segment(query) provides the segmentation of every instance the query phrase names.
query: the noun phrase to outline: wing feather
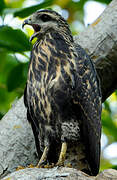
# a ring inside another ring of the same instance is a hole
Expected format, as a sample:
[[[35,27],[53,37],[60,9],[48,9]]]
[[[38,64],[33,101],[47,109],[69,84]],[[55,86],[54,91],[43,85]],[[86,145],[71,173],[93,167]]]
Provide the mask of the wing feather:
[[[32,109],[33,107],[31,105],[31,100],[30,102],[31,98],[29,98],[29,96],[27,92],[27,85],[28,87],[27,82],[25,88],[24,93],[24,103],[27,109],[27,119],[31,125],[32,130],[34,135],[36,147],[39,158],[40,156],[40,148],[38,136],[39,136],[39,126],[37,120],[34,116],[34,114]]]
[[[95,175],[97,174],[99,170],[100,158],[100,148],[101,128],[101,96],[100,85],[98,77],[96,71],[92,62],[89,57],[86,53],[81,47],[77,45],[76,49],[78,54],[77,65],[77,70],[75,79],[76,83],[75,92],[74,94],[75,102],[77,101],[80,106],[82,110],[82,130],[84,141],[86,148],[86,155],[91,168],[92,174]]]

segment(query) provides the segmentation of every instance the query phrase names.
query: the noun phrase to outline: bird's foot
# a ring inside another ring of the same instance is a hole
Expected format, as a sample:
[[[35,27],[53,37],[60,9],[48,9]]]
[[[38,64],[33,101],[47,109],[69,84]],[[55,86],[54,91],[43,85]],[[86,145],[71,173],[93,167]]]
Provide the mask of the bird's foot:
[[[61,152],[60,153],[58,163],[57,161],[56,166],[64,166],[64,163],[66,155],[67,147],[67,143],[65,141],[63,144],[62,142]]]
[[[43,167],[45,168],[53,168],[54,167],[54,163],[50,164],[48,164]]]
[[[36,167],[32,164],[31,164],[27,167],[29,168],[33,168]]]
[[[38,168],[53,168],[54,167],[54,163],[51,164],[47,163],[48,164],[43,164],[35,166]]]
[[[23,166],[18,166],[16,169],[16,171],[18,171],[22,169],[23,169],[27,168]]]
[[[31,164],[26,167],[22,166],[18,166],[16,169],[16,171],[27,168],[32,168],[36,167],[32,164]]]
[[[67,167],[72,168],[72,164],[71,163],[67,163],[66,165],[65,163],[65,167]]]
[[[50,148],[46,146],[40,159],[39,162],[36,167],[39,168],[44,167],[44,165],[45,165],[47,161],[47,157],[49,149]]]

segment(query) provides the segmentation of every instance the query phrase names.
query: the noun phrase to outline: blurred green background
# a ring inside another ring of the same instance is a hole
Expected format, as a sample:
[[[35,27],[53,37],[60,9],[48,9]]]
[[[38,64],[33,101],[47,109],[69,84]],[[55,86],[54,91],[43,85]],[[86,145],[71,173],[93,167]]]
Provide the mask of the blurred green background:
[[[94,1],[84,0],[0,0],[0,120],[4,115],[8,111],[18,98],[22,96],[24,90],[25,84],[27,77],[27,71],[28,63],[30,55],[30,51],[32,46],[29,42],[29,37],[34,32],[30,27],[26,27],[24,31],[21,27],[23,20],[28,16],[37,10],[43,8],[51,8],[62,14],[69,24],[73,35],[75,35],[84,30],[88,24],[92,23],[95,19],[101,12],[112,0],[98,0]],[[108,168],[113,168],[117,169],[117,110],[116,112],[117,106],[117,91],[109,97],[103,105],[102,118],[103,133],[102,134],[102,145],[101,166],[100,170]]]

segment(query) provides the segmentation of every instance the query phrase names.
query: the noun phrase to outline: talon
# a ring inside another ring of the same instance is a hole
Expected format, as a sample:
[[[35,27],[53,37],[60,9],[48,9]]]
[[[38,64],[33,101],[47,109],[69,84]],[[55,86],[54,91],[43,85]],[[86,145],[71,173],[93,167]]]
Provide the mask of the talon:
[[[26,168],[22,166],[18,166],[16,169],[16,171],[18,171],[22,169],[24,169]]]
[[[44,165],[44,168],[49,168],[50,166],[51,165],[48,164]]]
[[[67,147],[67,143],[65,142],[63,143],[62,144],[61,151],[59,157],[59,159],[56,165],[57,166],[64,166],[64,163],[66,155]]]
[[[30,168],[34,168],[34,166],[35,165],[31,164],[27,167]]]
[[[48,164],[43,167],[45,168],[53,168],[54,167],[54,163],[50,164]]]
[[[16,169],[16,171],[23,169],[25,169],[26,167],[20,166],[19,165]],[[32,168],[36,167],[32,164],[30,164],[29,166],[28,164],[27,168],[31,168]]]
[[[47,159],[48,151],[49,151],[49,147],[46,146],[44,150],[40,160],[36,167],[40,168],[46,163]]]
[[[51,165],[52,169],[53,168],[55,164],[53,162]]]
[[[65,167],[67,167],[72,168],[72,164],[70,163],[66,164]]]

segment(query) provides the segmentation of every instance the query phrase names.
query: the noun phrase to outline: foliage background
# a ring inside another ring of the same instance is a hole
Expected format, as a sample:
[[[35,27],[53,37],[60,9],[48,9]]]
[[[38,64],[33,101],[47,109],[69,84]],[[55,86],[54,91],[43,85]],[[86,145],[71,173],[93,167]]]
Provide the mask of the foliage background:
[[[24,90],[25,84],[27,77],[27,71],[28,63],[30,55],[30,51],[32,46],[29,42],[29,36],[33,33],[32,29],[28,27],[24,30],[21,29],[22,23],[25,18],[37,10],[43,8],[51,8],[58,11],[61,11],[63,15],[68,21],[70,25],[73,35],[77,34],[85,28],[84,21],[84,6],[89,0],[33,0],[35,1],[27,0],[0,0],[0,120],[3,116],[17,99],[22,95]],[[113,146],[117,148],[116,144],[117,140],[117,114],[116,110],[117,106],[117,91],[111,97],[107,99],[105,103],[103,104],[102,119],[103,132],[102,139],[102,147],[101,166],[101,170],[108,168],[113,168],[117,169],[117,152],[113,157],[111,153],[115,152],[114,148],[108,149]],[[107,5],[112,0],[94,0]]]

